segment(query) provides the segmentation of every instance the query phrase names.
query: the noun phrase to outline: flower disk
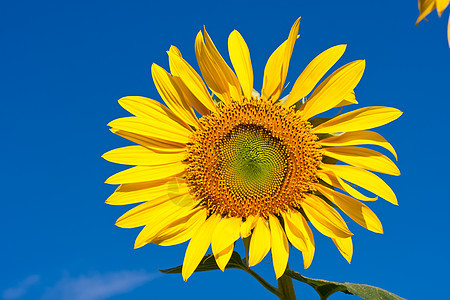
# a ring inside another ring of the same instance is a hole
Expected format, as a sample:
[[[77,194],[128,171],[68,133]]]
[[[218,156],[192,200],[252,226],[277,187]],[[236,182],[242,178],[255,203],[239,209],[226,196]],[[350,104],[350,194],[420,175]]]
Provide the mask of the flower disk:
[[[299,207],[305,193],[315,190],[313,185],[317,180],[316,172],[321,161],[320,145],[316,142],[317,136],[311,133],[311,124],[298,116],[292,108],[285,108],[281,105],[253,98],[225,106],[221,106],[217,112],[200,119],[201,127],[193,134],[192,141],[188,148],[186,176],[188,184],[195,195],[207,208],[210,214],[218,214],[231,217],[266,216]]]

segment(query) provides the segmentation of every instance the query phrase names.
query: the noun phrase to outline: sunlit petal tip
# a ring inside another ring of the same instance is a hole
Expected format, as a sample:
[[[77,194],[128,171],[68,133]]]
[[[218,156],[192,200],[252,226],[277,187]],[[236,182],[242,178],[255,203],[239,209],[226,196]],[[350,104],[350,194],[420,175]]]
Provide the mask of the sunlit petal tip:
[[[330,49],[334,48],[336,52],[337,52],[341,55],[338,56],[342,57],[342,56],[345,52],[348,45],[346,44],[340,44],[335,46],[330,48]]]
[[[141,231],[141,232],[136,239],[134,243],[134,247],[132,248],[136,249],[140,248],[146,245],[147,244],[149,243],[147,242],[146,241],[146,240],[141,237],[141,233],[145,233],[146,227],[144,227]]]
[[[352,238],[350,237],[348,238],[343,239],[341,238],[334,238],[332,239],[338,249],[342,255],[347,261],[350,265],[353,254],[353,247]]]
[[[180,50],[175,46],[173,45],[171,45],[168,51],[173,53],[181,57],[182,57]]]
[[[220,252],[218,253],[214,253],[214,257],[218,266],[220,270],[224,272],[227,265],[232,255],[234,247],[234,244],[232,244]]]
[[[197,43],[203,43],[203,34],[201,30],[199,31],[198,32],[195,39],[195,43],[197,46]]]
[[[360,69],[361,68],[360,72],[364,73],[364,72],[366,65],[366,60],[364,59],[360,60],[358,60],[356,61],[358,65],[361,65]]]

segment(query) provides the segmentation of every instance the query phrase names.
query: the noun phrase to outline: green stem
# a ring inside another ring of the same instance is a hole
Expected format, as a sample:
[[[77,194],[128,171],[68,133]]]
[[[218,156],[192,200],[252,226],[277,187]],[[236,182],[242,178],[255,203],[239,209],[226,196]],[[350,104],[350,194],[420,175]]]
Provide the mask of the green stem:
[[[296,300],[295,290],[293,285],[292,278],[288,276],[284,273],[278,280],[278,289],[281,294],[281,296],[279,296],[280,299],[285,300]]]
[[[258,274],[249,268],[247,267],[243,267],[241,266],[240,268],[248,273],[252,276],[260,283],[269,291],[274,294],[281,299],[287,299],[289,298],[281,298],[282,296],[282,295],[279,290],[267,282]]]

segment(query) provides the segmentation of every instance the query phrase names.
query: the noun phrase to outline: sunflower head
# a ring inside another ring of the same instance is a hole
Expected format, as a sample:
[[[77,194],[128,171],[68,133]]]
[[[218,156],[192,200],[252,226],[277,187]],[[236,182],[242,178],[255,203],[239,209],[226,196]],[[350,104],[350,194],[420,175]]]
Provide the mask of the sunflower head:
[[[297,79],[288,95],[281,99],[290,59],[298,35],[299,19],[293,25],[286,41],[279,46],[270,57],[265,68],[261,95],[253,91],[253,74],[249,51],[243,38],[236,30],[231,33],[228,42],[230,58],[234,71],[228,65],[217,50],[206,30],[198,34],[195,43],[195,51],[203,79],[182,57],[180,51],[172,45],[169,52],[170,73],[155,64],[152,67],[152,75],[156,86],[167,107],[156,101],[141,97],[125,97],[118,102],[135,116],[115,120],[110,123],[113,132],[138,144],[110,151],[102,156],[109,161],[135,166],[110,177],[107,183],[120,185],[106,203],[117,205],[140,203],[118,219],[116,224],[122,228],[143,227],[135,242],[135,248],[150,243],[167,246],[189,241],[183,265],[183,278],[187,279],[192,274],[210,245],[218,265],[223,271],[228,262],[238,239],[250,237],[248,262],[250,266],[257,264],[271,251],[276,277],[280,277],[286,269],[290,243],[302,252],[305,268],[311,264],[315,248],[310,223],[322,234],[331,238],[345,258],[350,261],[353,251],[351,233],[338,211],[342,211],[357,223],[371,231],[382,233],[381,223],[376,216],[362,201],[373,201],[380,197],[397,204],[395,194],[379,177],[370,171],[399,175],[398,169],[388,157],[376,151],[359,146],[364,144],[381,146],[396,156],[394,149],[382,136],[368,129],[383,125],[399,117],[402,112],[390,107],[366,107],[317,122],[315,116],[331,109],[357,103],[354,90],[361,78],[365,67],[365,61],[351,62],[336,70],[319,84],[322,78],[344,53],[346,45],[334,46],[315,57]],[[355,184],[375,195],[367,195],[354,188]]]

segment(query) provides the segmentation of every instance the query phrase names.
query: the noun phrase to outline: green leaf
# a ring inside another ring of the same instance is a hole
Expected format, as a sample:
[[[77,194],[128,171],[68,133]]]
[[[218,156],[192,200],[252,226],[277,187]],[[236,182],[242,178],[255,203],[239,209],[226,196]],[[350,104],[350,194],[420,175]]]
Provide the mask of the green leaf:
[[[200,263],[194,272],[201,272],[208,271],[219,270],[213,255],[211,254],[203,257],[202,261]],[[241,257],[238,253],[234,251],[225,269],[245,269],[246,267],[242,261]],[[174,274],[182,272],[182,265],[167,269],[160,269],[159,271],[166,274]]]
[[[335,282],[317,279],[307,278],[296,272],[291,270],[286,270],[286,274],[292,278],[308,284],[309,285],[314,288],[319,295],[321,300],[327,299],[331,295],[336,292],[343,292],[352,295],[356,295],[364,299],[373,300],[405,300],[405,299],[387,291],[380,288],[374,287],[369,285],[361,284],[349,283]]]

